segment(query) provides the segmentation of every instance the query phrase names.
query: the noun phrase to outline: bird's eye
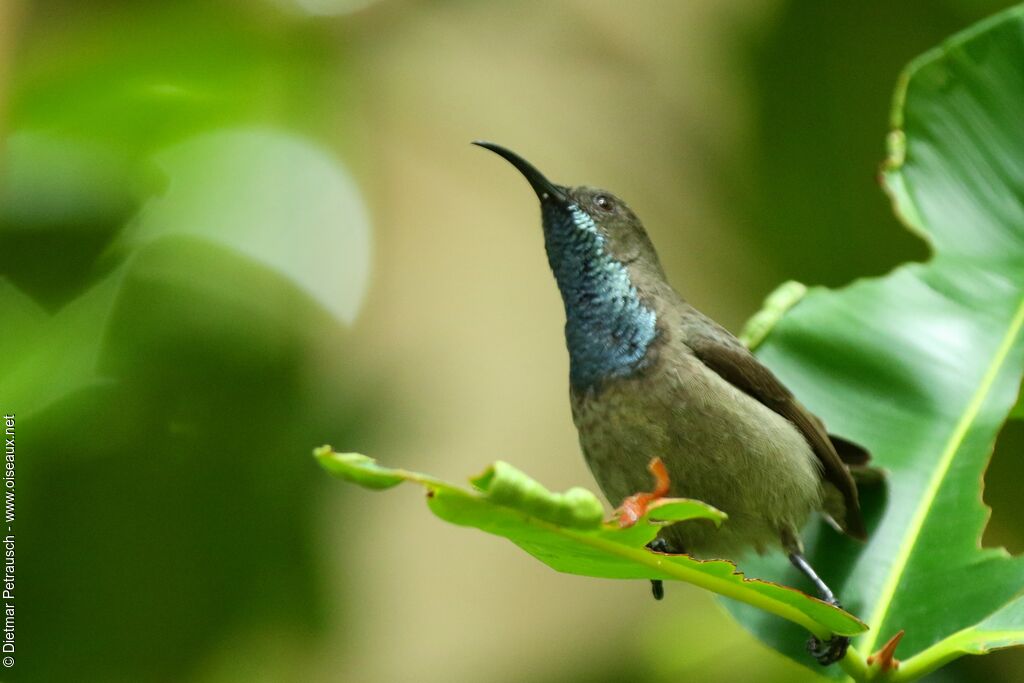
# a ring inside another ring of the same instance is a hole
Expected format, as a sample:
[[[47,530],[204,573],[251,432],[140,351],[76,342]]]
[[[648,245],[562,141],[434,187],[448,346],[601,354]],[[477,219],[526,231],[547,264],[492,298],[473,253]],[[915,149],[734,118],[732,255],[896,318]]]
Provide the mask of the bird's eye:
[[[594,200],[594,204],[601,210],[611,212],[614,208],[614,204],[612,199],[605,195],[597,195]]]

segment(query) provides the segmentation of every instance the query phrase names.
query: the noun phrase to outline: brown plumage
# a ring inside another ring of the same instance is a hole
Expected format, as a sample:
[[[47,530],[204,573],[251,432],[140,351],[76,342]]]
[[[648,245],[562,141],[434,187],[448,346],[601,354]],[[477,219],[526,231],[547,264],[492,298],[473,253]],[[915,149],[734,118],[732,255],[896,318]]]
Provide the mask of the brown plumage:
[[[705,316],[684,316],[683,326],[688,328],[688,344],[700,360],[736,387],[794,424],[807,441],[820,462],[824,479],[841,494],[844,506],[825,510],[847,534],[864,541],[866,534],[860,508],[857,486],[850,471],[837,451],[834,439],[827,433],[821,420],[807,410],[769,369],[765,366],[729,332]],[[870,456],[862,448],[843,440],[836,440],[842,442],[845,455],[860,465],[866,464]]]

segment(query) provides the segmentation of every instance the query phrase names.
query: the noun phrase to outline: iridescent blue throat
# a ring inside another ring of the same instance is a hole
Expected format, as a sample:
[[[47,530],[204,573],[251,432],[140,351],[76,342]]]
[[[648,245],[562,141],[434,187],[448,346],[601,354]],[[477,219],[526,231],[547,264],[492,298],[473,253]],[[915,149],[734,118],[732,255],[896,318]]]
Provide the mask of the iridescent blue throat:
[[[566,338],[570,359],[570,381],[575,390],[586,390],[609,378],[628,376],[641,367],[649,346],[656,336],[656,314],[641,303],[624,265],[609,254],[605,246],[605,240],[590,215],[574,204],[564,207],[545,201],[542,208],[547,256],[563,298],[566,314]]]

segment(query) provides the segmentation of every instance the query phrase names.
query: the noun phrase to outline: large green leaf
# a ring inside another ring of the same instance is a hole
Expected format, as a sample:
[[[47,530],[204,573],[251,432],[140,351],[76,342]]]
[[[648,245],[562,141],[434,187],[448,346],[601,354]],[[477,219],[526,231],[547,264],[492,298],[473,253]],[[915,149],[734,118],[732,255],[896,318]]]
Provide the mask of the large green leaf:
[[[671,499],[657,501],[635,525],[621,529],[617,523],[603,523],[603,509],[595,494],[577,487],[561,494],[551,492],[510,465],[498,462],[472,481],[475,491],[469,491],[422,474],[378,466],[372,459],[359,454],[337,453],[325,445],[314,452],[321,465],[335,476],[371,489],[387,489],[408,480],[426,487],[429,507],[438,517],[455,524],[474,527],[509,539],[557,571],[605,578],[682,580],[767,610],[824,637],[831,633],[856,634],[863,631],[863,624],[849,614],[798,591],[772,583],[744,578],[729,561],[697,561],[687,556],[654,553],[645,548],[664,523],[719,523],[725,516],[719,511],[695,500]]]
[[[979,541],[989,513],[981,501],[980,485],[996,436],[1016,400],[1024,368],[1024,21],[1024,8],[1016,7],[965,31],[911,63],[901,78],[896,96],[885,183],[899,217],[932,246],[933,256],[926,264],[908,264],[881,278],[862,280],[835,292],[813,287],[769,332],[757,353],[832,430],[866,445],[890,475],[885,489],[865,492],[871,539],[863,546],[816,527],[808,532],[809,555],[850,611],[865,618],[871,629],[854,642],[863,654],[875,650],[901,629],[907,632],[896,654],[905,660],[927,649],[926,657],[908,662],[902,677],[940,664],[948,653],[972,652],[1024,643],[1019,601],[1005,607],[1024,587],[1024,562],[1001,549],[981,549]],[[775,618],[738,606],[739,617],[763,639],[802,662],[808,661],[793,633]],[[751,573],[784,581],[796,580],[781,558],[743,563]]]

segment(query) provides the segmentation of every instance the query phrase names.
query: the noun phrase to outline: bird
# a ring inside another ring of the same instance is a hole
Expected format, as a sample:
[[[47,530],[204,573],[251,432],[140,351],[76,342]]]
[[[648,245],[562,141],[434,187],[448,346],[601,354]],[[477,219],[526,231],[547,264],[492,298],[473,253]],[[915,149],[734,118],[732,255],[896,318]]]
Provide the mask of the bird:
[[[799,531],[815,511],[840,531],[859,540],[867,538],[857,490],[849,465],[864,465],[869,457],[861,446],[828,434],[823,423],[729,331],[691,305],[669,283],[654,246],[641,221],[625,202],[607,190],[586,186],[563,186],[552,183],[530,163],[507,148],[485,141],[473,142],[505,159],[523,175],[539,199],[545,251],[565,308],[565,337],[569,358],[569,392],[572,415],[585,461],[606,498],[614,504],[645,488],[651,456],[659,457],[668,476],[669,495],[701,500],[728,514],[723,525],[692,523],[665,526],[649,547],[658,552],[685,553],[695,557],[736,559],[752,549],[759,553],[781,550],[815,587],[822,600],[839,607],[840,602],[805,557]],[[811,635],[807,650],[824,666],[844,657],[850,639],[838,636],[822,641]],[[660,580],[651,581],[656,600],[664,594]]]

